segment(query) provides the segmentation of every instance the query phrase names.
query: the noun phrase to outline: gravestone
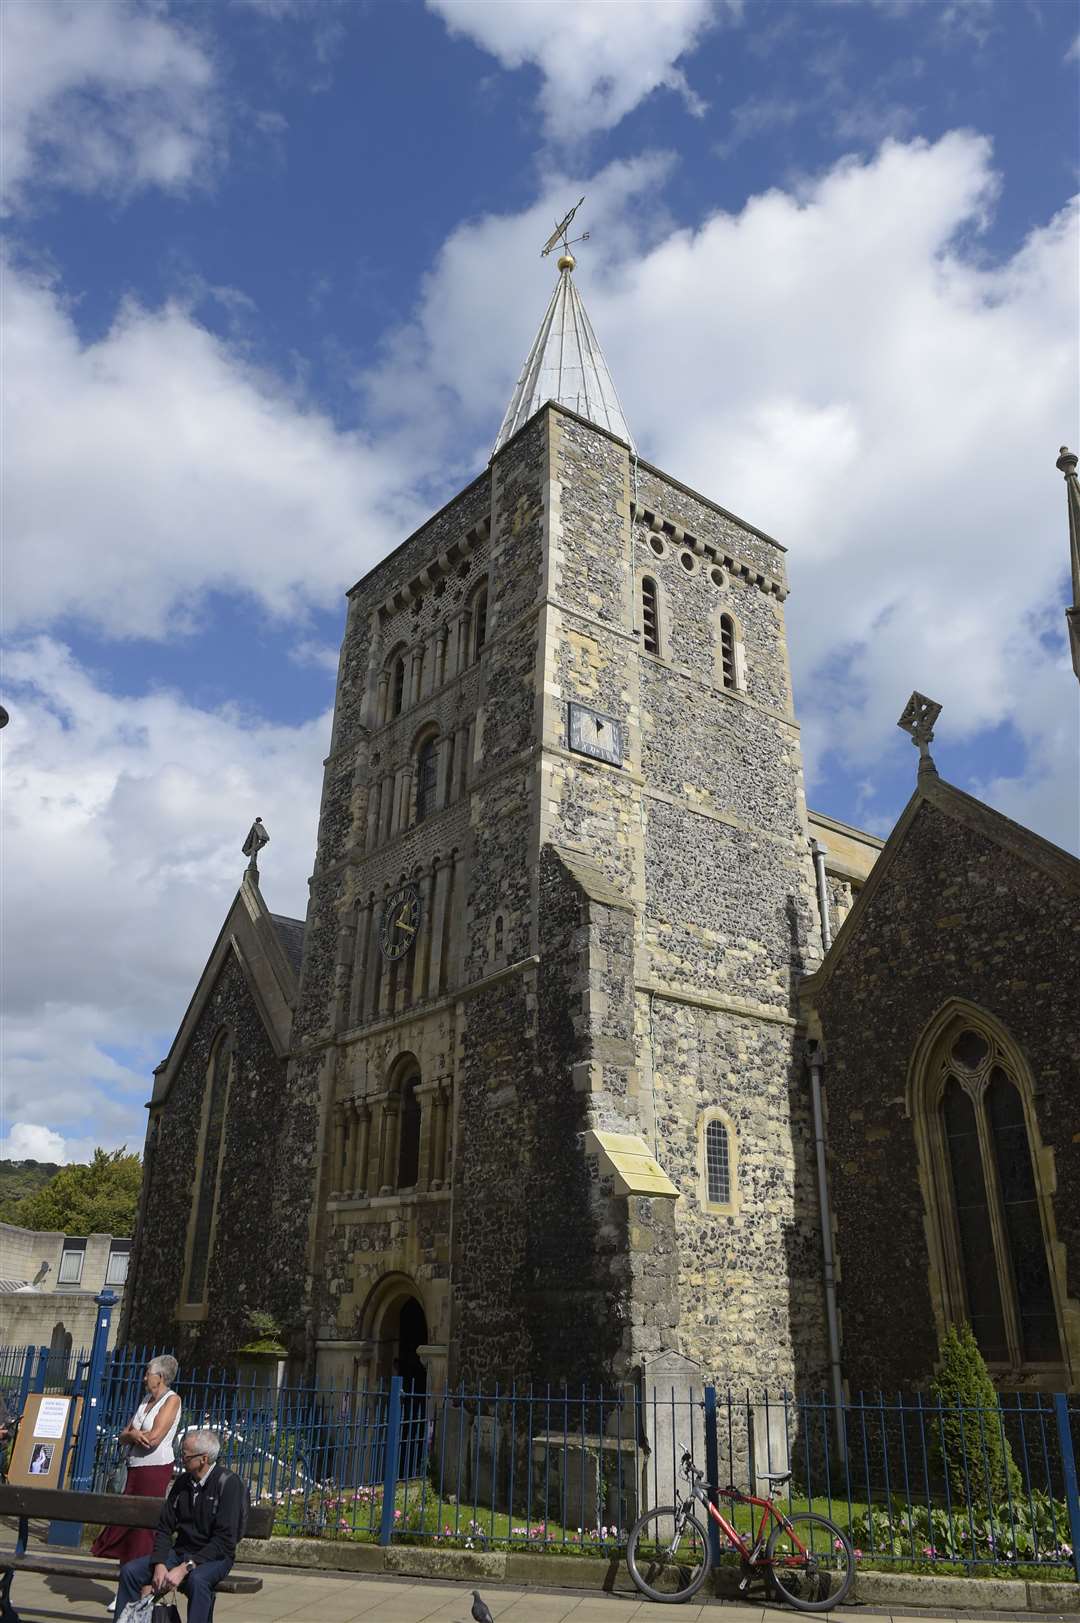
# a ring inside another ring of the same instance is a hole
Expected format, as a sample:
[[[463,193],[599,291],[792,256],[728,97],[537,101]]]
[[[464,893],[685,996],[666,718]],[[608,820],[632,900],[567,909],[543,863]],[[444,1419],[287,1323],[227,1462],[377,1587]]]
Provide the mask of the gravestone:
[[[705,1470],[703,1398],[704,1377],[702,1366],[696,1361],[676,1352],[667,1352],[645,1362],[642,1371],[642,1425],[647,1453],[644,1467],[643,1502],[646,1506],[678,1503],[686,1494],[687,1482],[681,1471],[682,1454],[689,1450],[698,1469]]]

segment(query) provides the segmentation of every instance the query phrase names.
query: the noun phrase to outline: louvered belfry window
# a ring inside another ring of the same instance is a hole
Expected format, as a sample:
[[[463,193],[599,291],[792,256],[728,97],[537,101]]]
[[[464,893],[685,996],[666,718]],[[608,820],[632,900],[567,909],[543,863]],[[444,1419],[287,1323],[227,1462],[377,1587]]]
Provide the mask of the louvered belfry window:
[[[960,1031],[947,1050],[939,1108],[947,1159],[953,1221],[969,1321],[987,1363],[1017,1367],[1061,1362],[1062,1352],[1043,1218],[1023,1099],[1002,1050],[989,1035],[969,1027]]]
[[[643,577],[641,585],[643,646],[646,652],[656,656],[660,654],[658,599],[656,582],[651,577]]]
[[[720,635],[722,678],[724,689],[734,689],[736,685],[735,636],[734,623],[729,615],[720,616]]]

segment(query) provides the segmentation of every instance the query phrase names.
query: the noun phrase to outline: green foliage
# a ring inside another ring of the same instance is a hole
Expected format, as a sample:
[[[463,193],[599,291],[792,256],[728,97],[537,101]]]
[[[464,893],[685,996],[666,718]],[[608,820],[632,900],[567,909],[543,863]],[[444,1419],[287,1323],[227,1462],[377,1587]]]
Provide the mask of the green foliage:
[[[73,1235],[104,1233],[127,1238],[133,1233],[141,1180],[141,1162],[139,1156],[122,1149],[110,1152],[97,1148],[89,1165],[71,1165],[60,1168],[45,1185],[19,1202],[10,1221],[34,1230],[57,1231]]]
[[[1022,1478],[1003,1430],[998,1396],[969,1324],[949,1327],[942,1345],[939,1371],[931,1386],[932,1397],[943,1406],[940,1425],[935,1421],[935,1448],[945,1473],[954,1506],[986,1506],[1018,1499],[1023,1490]]]
[[[851,1537],[863,1557],[883,1556],[905,1558],[918,1562],[1001,1563],[1063,1560],[1071,1557],[1067,1505],[1035,1490],[1022,1498],[979,1507],[970,1514],[963,1501],[951,1507],[910,1506],[898,1498],[888,1506],[864,1507],[851,1520]]]
[[[237,1350],[246,1353],[271,1353],[284,1355],[286,1351],[282,1341],[283,1330],[278,1320],[270,1313],[260,1310],[252,1310],[247,1314],[246,1323],[253,1333],[253,1339]]]
[[[59,1164],[26,1160],[20,1161],[0,1160],[0,1222],[19,1224],[16,1212],[18,1203],[41,1188],[60,1170]]]

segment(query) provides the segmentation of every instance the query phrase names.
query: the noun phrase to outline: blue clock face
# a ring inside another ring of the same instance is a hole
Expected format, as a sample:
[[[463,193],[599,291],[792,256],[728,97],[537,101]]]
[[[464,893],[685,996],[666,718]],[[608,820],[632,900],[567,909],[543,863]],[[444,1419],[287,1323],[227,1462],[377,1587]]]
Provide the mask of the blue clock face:
[[[421,901],[416,885],[407,884],[400,887],[388,896],[384,905],[380,933],[380,946],[384,958],[393,961],[404,957],[414,944],[421,921]]]

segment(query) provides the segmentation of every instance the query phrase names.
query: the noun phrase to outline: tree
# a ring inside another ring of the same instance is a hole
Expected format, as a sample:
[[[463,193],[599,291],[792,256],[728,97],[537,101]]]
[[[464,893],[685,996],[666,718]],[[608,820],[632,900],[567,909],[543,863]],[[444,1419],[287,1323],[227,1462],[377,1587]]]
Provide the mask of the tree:
[[[71,1165],[63,1167],[41,1188],[17,1203],[11,1220],[23,1227],[79,1235],[102,1233],[123,1237],[133,1233],[141,1180],[141,1162],[138,1155],[127,1153],[125,1147],[111,1152],[96,1148],[90,1165]]]
[[[943,1409],[937,1441],[954,1505],[970,1502],[974,1505],[1000,1505],[1022,1494],[1022,1479],[1003,1429],[998,1395],[969,1323],[950,1325],[942,1344],[938,1373],[931,1385],[932,1397]]]

